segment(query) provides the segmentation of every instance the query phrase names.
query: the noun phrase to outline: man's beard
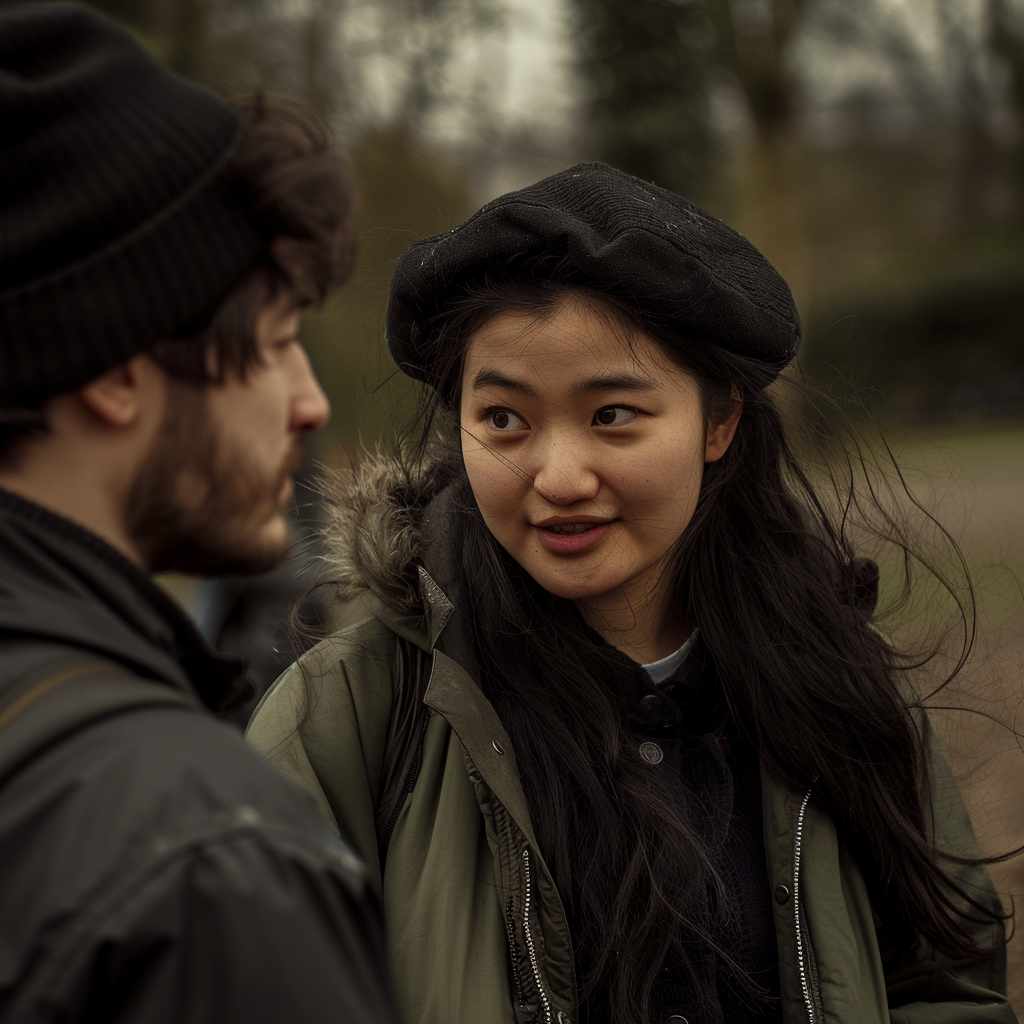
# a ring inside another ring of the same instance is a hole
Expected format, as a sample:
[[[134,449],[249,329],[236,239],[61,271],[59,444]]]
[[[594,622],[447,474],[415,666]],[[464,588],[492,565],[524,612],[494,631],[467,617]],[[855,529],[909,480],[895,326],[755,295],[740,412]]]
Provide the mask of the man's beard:
[[[255,465],[241,446],[228,451],[209,418],[202,387],[171,380],[166,415],[151,451],[130,487],[126,510],[127,527],[151,572],[174,571],[203,576],[259,573],[274,567],[287,553],[291,542],[290,530],[268,531],[264,528],[281,516],[280,501],[285,481],[306,461],[302,442],[296,441],[282,466],[270,476]]]

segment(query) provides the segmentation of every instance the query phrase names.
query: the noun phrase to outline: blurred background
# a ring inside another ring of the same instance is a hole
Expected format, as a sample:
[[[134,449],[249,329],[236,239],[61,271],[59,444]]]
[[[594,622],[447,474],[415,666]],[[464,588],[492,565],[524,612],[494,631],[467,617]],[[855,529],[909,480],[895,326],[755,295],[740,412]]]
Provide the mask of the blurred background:
[[[488,199],[583,159],[601,159],[692,198],[746,234],[790,281],[806,324],[806,367],[829,384],[836,368],[857,385],[876,414],[891,423],[963,428],[1024,413],[1024,353],[1017,310],[1024,283],[1024,0],[499,0],[94,0],[95,5],[126,24],[168,65],[227,94],[261,87],[303,96],[328,118],[354,159],[362,191],[362,260],[354,281],[339,300],[308,325],[308,337],[335,403],[335,419],[321,455],[359,435],[372,440],[391,401],[378,392],[392,371],[379,346],[380,313],[393,260],[412,239],[451,228]]]
[[[805,323],[803,369],[843,401],[856,392],[883,429],[922,497],[961,542],[979,584],[980,640],[964,686],[986,707],[1011,720],[1020,701],[1024,640],[1024,331],[1024,0],[397,0],[93,0],[171,67],[225,94],[262,88],[304,97],[327,118],[352,159],[361,191],[360,260],[352,281],[326,308],[307,317],[303,335],[334,406],[333,424],[313,444],[318,459],[340,468],[375,443],[413,392],[398,378],[382,343],[383,306],[394,261],[413,240],[455,226],[488,199],[584,159],[600,159],[692,198],[744,233],[789,280]],[[1024,774],[1013,738],[977,718],[945,726],[986,848],[997,853],[1024,838]],[[233,584],[182,591],[213,636],[253,651],[265,682],[290,655],[275,624],[303,585],[294,563],[279,572],[270,599]],[[995,867],[1003,891],[1024,894],[1024,864]],[[1024,963],[1016,952],[1011,983],[1024,1016]]]

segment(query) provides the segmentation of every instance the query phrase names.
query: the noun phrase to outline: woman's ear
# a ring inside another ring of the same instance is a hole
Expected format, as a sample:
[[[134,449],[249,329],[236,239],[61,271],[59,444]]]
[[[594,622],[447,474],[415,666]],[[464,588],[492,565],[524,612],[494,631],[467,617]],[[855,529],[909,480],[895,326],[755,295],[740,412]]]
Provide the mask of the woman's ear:
[[[705,452],[705,462],[714,462],[721,458],[727,451],[734,437],[743,409],[743,397],[740,388],[734,383],[731,389],[730,402],[731,410],[727,416],[708,428]]]
[[[119,428],[131,427],[138,419],[142,412],[149,387],[151,371],[147,356],[136,356],[112,368],[78,389],[77,394],[80,400],[93,415],[110,427]]]

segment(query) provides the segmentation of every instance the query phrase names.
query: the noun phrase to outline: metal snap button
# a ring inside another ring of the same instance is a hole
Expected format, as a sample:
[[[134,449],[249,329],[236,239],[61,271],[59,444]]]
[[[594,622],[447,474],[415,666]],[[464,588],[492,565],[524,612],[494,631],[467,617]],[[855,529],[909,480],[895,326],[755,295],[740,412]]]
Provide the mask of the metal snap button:
[[[568,1015],[563,1011],[559,1011],[557,1015],[557,1024],[570,1024],[570,1019]]]
[[[665,1024],[689,1024],[686,1018],[680,1015],[673,1015],[666,1019]]]
[[[499,755],[503,755],[504,753],[503,747],[496,741],[492,739],[492,747]]]
[[[774,889],[774,897],[776,902],[781,905],[785,904],[789,899],[791,894],[788,887],[780,884]]]
[[[660,706],[660,699],[657,695],[652,693],[645,696],[641,699],[639,705],[641,710],[647,713],[652,712]]]
[[[645,741],[640,745],[639,750],[640,755],[648,762],[653,765],[662,762],[664,755],[662,749],[655,743],[651,741]]]

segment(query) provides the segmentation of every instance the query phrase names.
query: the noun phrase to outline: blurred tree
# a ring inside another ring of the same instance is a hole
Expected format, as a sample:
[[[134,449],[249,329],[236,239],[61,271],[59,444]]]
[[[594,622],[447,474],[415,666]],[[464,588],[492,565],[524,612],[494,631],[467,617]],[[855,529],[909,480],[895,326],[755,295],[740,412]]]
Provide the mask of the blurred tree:
[[[794,133],[794,119],[797,107],[797,80],[788,63],[787,52],[807,0],[709,0],[709,9],[717,38],[717,57],[734,76],[745,95],[758,141],[767,146],[784,146],[790,142]]]
[[[1000,160],[999,147],[993,131],[992,116],[998,104],[991,72],[991,54],[983,7],[980,12],[981,18],[970,16],[969,7],[953,0],[937,0],[935,9],[940,30],[941,61],[944,66],[949,94],[949,121],[955,170],[952,212],[959,225],[969,226],[982,222],[991,211],[989,198]]]
[[[744,208],[739,217],[742,228],[787,279],[800,309],[807,305],[809,288],[808,255],[802,202],[801,143],[797,136],[798,81],[789,63],[789,49],[808,0],[707,0],[716,39],[716,57],[737,83],[746,101],[755,135],[747,158]]]
[[[350,138],[399,124],[409,125],[416,134],[447,104],[463,104],[462,113],[481,110],[482,82],[466,84],[458,74],[475,37],[501,26],[504,0],[304,0],[284,5],[277,0],[90,0],[94,6],[135,30],[158,56],[176,70],[226,93],[265,88],[299,95],[342,125]]]
[[[1012,14],[1010,0],[920,0],[899,4],[868,0],[854,6],[841,0],[818,0],[824,14],[817,27],[846,45],[847,52],[875,53],[889,73],[891,83],[874,86],[882,95],[880,106],[900,104],[909,115],[906,131],[936,149],[936,158],[949,160],[953,170],[947,214],[949,231],[969,228],[999,215],[999,180],[1004,177],[1009,146],[999,126],[1000,111],[1016,110],[1018,120],[1024,112],[1024,30]]]
[[[1024,224],[1024,12],[1019,4],[1013,9],[1009,0],[989,0],[990,42],[992,50],[1002,61],[1007,72],[1008,81],[1007,96],[1014,121],[1013,160],[1013,180],[1016,218],[1019,224]]]
[[[320,453],[332,462],[344,461],[356,436],[372,445],[390,418],[394,419],[419,392],[397,373],[383,342],[383,313],[395,261],[414,240],[452,228],[474,210],[469,160],[486,146],[496,129],[485,83],[467,79],[464,56],[475,38],[500,24],[501,8],[498,0],[311,0],[305,27],[304,72],[298,80],[307,99],[331,110],[348,138],[361,199],[358,223],[360,255],[352,281],[324,310],[307,318],[305,335],[335,410],[332,433],[336,449]],[[461,161],[441,155],[429,140],[436,118],[456,111],[467,142],[461,148]]]
[[[584,144],[584,153],[693,199],[705,196],[716,158],[716,138],[710,123],[707,84],[711,38],[705,0],[573,0],[578,28],[576,61],[583,81],[588,122]]]
[[[205,11],[208,30],[206,61],[195,74],[225,91],[262,87],[300,95],[334,120],[351,142],[366,134],[404,125],[420,136],[441,109],[454,104],[462,116],[470,113],[483,86],[466,87],[459,74],[475,38],[501,25],[502,0],[312,0],[286,5],[274,0],[157,0],[184,11],[193,6]]]
[[[902,4],[871,0],[853,6],[842,0],[816,0],[814,32],[833,41],[835,58],[873,54],[875,77],[863,86],[863,116],[831,159],[831,172],[848,175],[851,212],[831,212],[819,203],[817,227],[822,255],[845,245],[846,275],[833,273],[832,289],[822,289],[807,322],[820,375],[828,379],[827,363],[859,382],[871,384],[868,402],[887,419],[926,420],[1013,415],[1024,409],[1024,366],[1017,309],[1024,282],[1024,235],[1022,231],[1024,94],[1024,7],[1019,0],[906,0]],[[875,225],[851,226],[859,211],[862,223],[873,217]]]
[[[383,342],[384,310],[395,261],[414,240],[453,228],[475,209],[468,168],[428,150],[403,128],[393,128],[365,135],[351,153],[360,193],[358,220],[359,256],[351,281],[324,308],[305,315],[302,336],[310,350],[334,410],[329,433],[315,438],[319,458],[336,465],[357,454],[356,438],[371,447],[394,427],[419,396],[418,386],[397,371]]]

